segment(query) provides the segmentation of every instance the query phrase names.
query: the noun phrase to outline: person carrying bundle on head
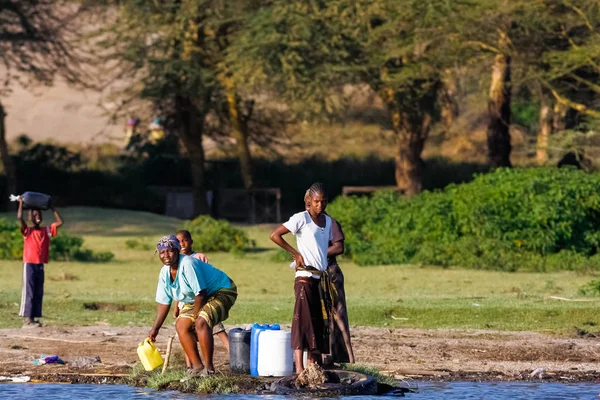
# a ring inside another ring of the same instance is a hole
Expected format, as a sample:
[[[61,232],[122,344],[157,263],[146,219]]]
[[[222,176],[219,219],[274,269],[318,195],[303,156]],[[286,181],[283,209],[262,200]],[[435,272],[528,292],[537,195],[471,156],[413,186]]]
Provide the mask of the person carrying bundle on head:
[[[22,294],[19,315],[24,318],[24,323],[23,328],[37,327],[41,327],[41,322],[35,318],[42,318],[42,304],[44,289],[44,282],[45,278],[44,265],[48,263],[49,257],[49,252],[50,238],[56,236],[58,228],[63,225],[63,221],[60,215],[53,206],[51,200],[48,200],[48,206],[52,211],[56,221],[48,226],[41,226],[43,219],[43,214],[41,209],[29,209],[29,219],[33,226],[28,226],[23,217],[23,198],[19,196],[15,199],[19,202],[17,216],[21,226],[20,230],[24,238],[24,243],[23,258],[24,264]]]

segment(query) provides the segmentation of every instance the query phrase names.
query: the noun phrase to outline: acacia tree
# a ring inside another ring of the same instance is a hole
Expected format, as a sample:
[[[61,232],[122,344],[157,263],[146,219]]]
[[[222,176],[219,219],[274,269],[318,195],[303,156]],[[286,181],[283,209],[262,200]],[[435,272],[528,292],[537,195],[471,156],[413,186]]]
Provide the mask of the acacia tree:
[[[547,158],[548,138],[551,132],[552,109],[557,110],[554,121],[564,118],[565,108],[572,108],[582,113],[594,116],[599,114],[593,109],[593,98],[589,95],[596,87],[599,56],[598,25],[599,3],[582,0],[544,0],[535,2],[524,0],[477,0],[467,14],[461,27],[461,42],[480,50],[484,60],[493,55],[491,82],[488,102],[489,122],[487,133],[488,139],[488,159],[491,166],[510,166],[510,154],[511,150],[509,130],[511,119],[511,96],[514,91],[525,89],[538,98],[540,105],[540,130],[538,136],[537,161],[542,164]]]
[[[3,82],[0,88],[0,160],[3,165],[7,180],[7,193],[17,193],[17,180],[15,167],[7,146],[5,117],[6,113],[1,97],[10,92],[12,85],[19,85],[27,88],[36,83],[50,86],[58,74],[70,83],[80,83],[86,80],[79,66],[84,57],[83,53],[74,51],[71,45],[73,32],[77,29],[77,19],[82,7],[61,1],[51,0],[0,0],[0,57],[2,65]]]
[[[548,159],[547,148],[548,138],[553,130],[564,130],[567,126],[566,117],[570,110],[578,114],[596,119],[600,118],[600,87],[597,83],[600,78],[600,3],[582,0],[556,1],[552,9],[554,18],[559,21],[556,25],[555,42],[559,44],[551,47],[544,54],[543,61],[546,66],[536,78],[539,82],[547,98],[553,99],[554,105],[553,109],[554,115],[550,112],[545,123],[541,125],[540,132],[538,136],[538,162]]]
[[[245,13],[260,6],[261,1],[173,0],[158,2],[142,2],[134,0],[107,1],[113,7],[107,9],[108,14],[115,13],[113,22],[103,26],[90,37],[104,49],[102,64],[108,64],[114,72],[109,81],[124,80],[132,83],[120,94],[127,99],[141,98],[151,101],[156,112],[166,117],[166,129],[180,138],[191,164],[192,184],[195,214],[209,213],[208,203],[206,199],[204,137],[213,132],[207,125],[210,118],[223,124],[216,130],[222,133],[224,129],[235,142],[244,188],[251,189],[254,185],[249,139],[249,128],[254,111],[253,99],[243,98],[224,59],[232,34],[243,24]]]
[[[276,0],[268,7],[264,7],[256,13],[230,50],[230,62],[234,64],[238,80],[276,91],[298,112],[310,115],[335,112],[339,102],[340,87],[345,84],[366,84],[382,98],[389,112],[389,120],[386,125],[391,125],[396,135],[396,161],[395,174],[397,186],[409,196],[422,191],[422,150],[437,112],[437,91],[440,86],[441,74],[455,62],[451,44],[452,23],[459,13],[462,2],[448,2],[440,0],[409,1],[381,0],[338,0],[325,2],[314,0]]]

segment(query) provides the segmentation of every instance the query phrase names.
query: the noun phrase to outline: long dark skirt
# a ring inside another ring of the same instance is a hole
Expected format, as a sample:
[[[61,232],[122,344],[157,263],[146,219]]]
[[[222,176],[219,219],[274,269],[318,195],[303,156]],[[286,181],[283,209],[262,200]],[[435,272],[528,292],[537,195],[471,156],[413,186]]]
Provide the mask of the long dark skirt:
[[[321,307],[319,291],[319,280],[308,277],[297,277],[294,282],[295,302],[291,331],[291,345],[292,349],[297,350],[319,351],[325,354],[328,350],[328,342],[325,336],[325,329]]]
[[[344,285],[344,276],[338,264],[333,264],[328,267],[329,274],[332,283],[335,287],[337,292],[337,297],[333,306],[332,315],[330,319],[329,330],[329,337],[330,357],[327,358],[328,363],[338,362],[339,363],[351,363],[355,362],[350,337],[350,330],[349,326]]]

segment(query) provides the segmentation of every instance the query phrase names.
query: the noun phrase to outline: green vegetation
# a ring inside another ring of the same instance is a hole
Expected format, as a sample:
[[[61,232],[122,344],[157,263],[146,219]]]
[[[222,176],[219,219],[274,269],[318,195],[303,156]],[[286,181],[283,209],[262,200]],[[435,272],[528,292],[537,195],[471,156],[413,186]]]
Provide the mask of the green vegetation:
[[[51,240],[49,257],[51,261],[70,261],[93,262],[106,262],[110,261],[114,258],[114,254],[108,251],[101,252],[97,252],[87,249],[81,249],[84,241],[83,238],[59,232],[59,234]],[[23,255],[23,238],[20,232],[18,224],[9,222],[4,218],[0,218],[0,259],[9,260],[15,260],[22,259]]]
[[[382,384],[392,386],[397,386],[398,382],[394,378],[390,376],[381,374],[379,369],[374,367],[361,364],[343,364],[341,368],[348,371],[352,371],[364,374],[369,375],[375,378],[378,384]]]
[[[581,286],[592,279],[581,272],[561,271],[544,273],[491,271],[397,265],[360,267],[343,258],[339,261],[344,271],[351,325],[388,327],[439,328],[453,328],[548,331],[563,334],[587,321],[599,323],[596,302],[557,302],[548,296],[576,297]],[[130,325],[147,326],[153,322],[156,308],[154,297],[160,262],[151,251],[126,248],[125,242],[132,237],[151,244],[164,234],[175,232],[183,222],[173,218],[141,212],[80,207],[72,207],[61,210],[66,222],[64,227],[68,234],[82,236],[91,248],[115,253],[115,260],[102,264],[56,261],[47,265],[44,304],[45,323],[51,326],[93,325],[99,323],[124,326]],[[253,322],[290,323],[293,306],[293,275],[288,266],[289,262],[274,262],[270,260],[276,250],[268,238],[270,226],[240,227],[263,251],[248,252],[242,260],[230,253],[209,253],[211,262],[231,276],[238,286],[240,296],[225,324],[238,326]],[[21,326],[17,315],[21,291],[22,262],[18,261],[3,261],[0,266],[0,328]],[[68,275],[77,276],[78,280],[61,279]]]
[[[264,381],[258,378],[247,375],[234,375],[218,374],[205,377],[191,377],[186,373],[185,369],[175,369],[171,368],[162,375],[160,369],[150,372],[145,372],[140,367],[136,366],[127,380],[129,384],[137,385],[159,390],[176,390],[185,393],[210,394],[253,393],[259,385],[264,384]]]
[[[214,252],[227,252],[242,253],[247,249],[255,246],[254,241],[250,240],[244,231],[235,227],[226,220],[218,220],[206,215],[201,215],[195,219],[184,223],[183,228],[191,233],[194,243],[195,249],[202,249],[203,253]]]
[[[579,294],[583,295],[584,296],[596,297],[600,296],[600,279],[594,279],[581,287],[579,290]]]
[[[129,239],[125,241],[125,245],[128,249],[139,250],[149,251],[153,249],[153,246],[149,243],[136,239]]]
[[[600,270],[600,257],[597,253],[600,237],[597,228],[600,223],[600,182],[596,175],[570,169],[500,169],[492,173],[478,176],[472,183],[451,186],[440,192],[426,192],[410,200],[398,196],[391,192],[378,193],[372,198],[339,198],[328,209],[340,221],[347,236],[347,249],[355,262],[364,265],[415,263],[425,265],[452,266],[509,271],[553,271],[562,270],[595,271]]]

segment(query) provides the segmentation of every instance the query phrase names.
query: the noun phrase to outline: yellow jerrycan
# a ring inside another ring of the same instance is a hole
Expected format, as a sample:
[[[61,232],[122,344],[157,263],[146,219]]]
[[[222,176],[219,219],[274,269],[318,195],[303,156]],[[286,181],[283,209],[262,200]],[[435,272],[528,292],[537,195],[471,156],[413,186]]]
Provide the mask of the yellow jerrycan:
[[[146,371],[151,371],[163,365],[163,361],[162,357],[159,352],[156,348],[153,341],[152,343],[149,338],[146,338],[144,342],[140,343],[137,350],[138,355]]]

